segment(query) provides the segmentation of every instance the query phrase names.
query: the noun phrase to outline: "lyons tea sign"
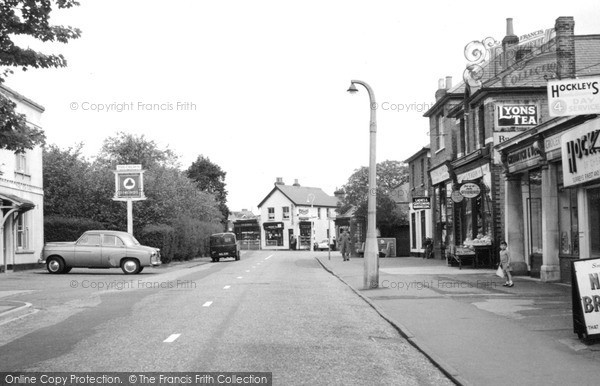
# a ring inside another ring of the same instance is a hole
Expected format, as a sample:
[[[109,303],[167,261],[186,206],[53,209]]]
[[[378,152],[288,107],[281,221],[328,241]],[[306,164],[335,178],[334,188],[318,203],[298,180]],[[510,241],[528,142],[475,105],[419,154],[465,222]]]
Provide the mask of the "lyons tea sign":
[[[538,124],[538,110],[537,105],[497,105],[497,127],[513,127],[534,126]]]

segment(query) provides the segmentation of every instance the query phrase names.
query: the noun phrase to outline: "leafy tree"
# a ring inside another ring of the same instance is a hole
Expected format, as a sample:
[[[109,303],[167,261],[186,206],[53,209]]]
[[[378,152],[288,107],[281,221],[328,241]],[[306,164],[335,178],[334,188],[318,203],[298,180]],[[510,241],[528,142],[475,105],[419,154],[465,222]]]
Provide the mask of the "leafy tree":
[[[399,225],[405,225],[407,221],[406,215],[399,209],[390,194],[394,188],[408,180],[409,176],[407,166],[399,161],[387,160],[377,164],[377,168],[376,181],[377,185],[376,194],[376,208],[377,226],[381,229],[389,229]],[[354,172],[349,178],[347,183],[343,187],[345,195],[337,212],[343,213],[352,207],[356,208],[355,216],[361,220],[366,221],[368,214],[368,195],[370,194],[368,186],[368,167],[361,167]]]
[[[80,37],[81,33],[79,29],[68,26],[53,25],[49,23],[52,9],[70,8],[80,4],[74,0],[3,0],[0,4],[0,66],[9,66],[0,72],[0,84],[4,82],[5,78],[12,73],[14,67],[20,67],[25,70],[30,67],[37,68],[50,68],[65,67],[67,63],[65,58],[60,54],[45,54],[32,49],[18,46],[13,40],[16,35],[27,35],[43,42],[56,42],[66,43],[70,40]],[[30,127],[26,124],[25,115],[15,112],[16,104],[0,92],[0,148],[18,152],[22,152],[45,143],[45,136],[42,130]]]
[[[160,149],[156,143],[152,140],[147,139],[144,135],[139,136],[122,132],[118,132],[116,136],[107,138],[104,142],[97,160],[102,166],[114,169],[117,164],[140,164],[146,169],[150,170],[160,166],[175,168],[179,166],[178,157],[170,148]]]
[[[223,217],[223,221],[226,222],[230,212],[226,203],[228,191],[227,193],[225,181],[226,173],[223,171],[220,166],[214,163],[207,157],[200,155],[194,163],[187,169],[187,177],[196,182],[199,189],[202,191],[210,193],[214,195],[218,203],[219,209]]]

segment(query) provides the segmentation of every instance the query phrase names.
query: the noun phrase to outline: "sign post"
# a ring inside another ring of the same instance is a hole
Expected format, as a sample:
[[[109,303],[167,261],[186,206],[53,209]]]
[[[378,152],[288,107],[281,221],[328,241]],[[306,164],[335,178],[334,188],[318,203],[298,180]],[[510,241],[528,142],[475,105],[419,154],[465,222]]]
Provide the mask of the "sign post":
[[[133,235],[133,201],[146,200],[143,189],[143,173],[145,172],[140,164],[131,164],[129,165],[117,165],[115,173],[115,194],[112,200],[119,201],[127,201],[127,232]]]
[[[574,332],[577,333],[579,338],[584,340],[600,338],[600,258],[574,260],[572,263],[572,296],[573,316]]]

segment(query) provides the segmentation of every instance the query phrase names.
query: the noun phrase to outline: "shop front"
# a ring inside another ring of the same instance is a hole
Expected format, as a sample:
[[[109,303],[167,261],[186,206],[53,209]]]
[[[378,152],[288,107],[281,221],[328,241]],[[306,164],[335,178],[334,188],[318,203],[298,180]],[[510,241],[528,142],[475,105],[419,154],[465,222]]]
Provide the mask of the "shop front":
[[[281,247],[285,246],[284,245],[284,222],[263,222],[263,227],[265,234],[265,248]]]
[[[446,247],[454,245],[454,218],[452,202],[449,202],[449,197],[448,192],[452,192],[452,184],[448,164],[444,163],[434,168],[429,171],[431,183],[433,187],[433,195],[431,205],[431,210],[433,218],[433,231],[434,255],[442,258],[446,258]],[[415,214],[415,224],[413,229],[417,229],[417,219]],[[419,240],[414,239],[413,242],[418,245]]]

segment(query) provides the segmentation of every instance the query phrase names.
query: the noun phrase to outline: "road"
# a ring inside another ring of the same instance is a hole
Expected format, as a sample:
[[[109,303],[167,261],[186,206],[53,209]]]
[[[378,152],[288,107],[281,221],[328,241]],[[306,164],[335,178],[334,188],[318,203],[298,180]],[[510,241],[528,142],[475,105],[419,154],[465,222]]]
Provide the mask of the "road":
[[[33,271],[8,274],[0,283],[0,295],[3,299],[29,301],[38,312],[0,326],[0,371],[203,371],[272,371],[274,384],[349,384],[437,385],[452,384],[431,362],[399,335],[397,331],[343,283],[323,269],[313,256],[319,252],[244,251],[240,262],[229,259],[209,264],[207,259],[159,269],[147,269],[139,275],[125,276],[118,270],[93,270],[75,269],[67,275],[51,275],[41,271]]]

